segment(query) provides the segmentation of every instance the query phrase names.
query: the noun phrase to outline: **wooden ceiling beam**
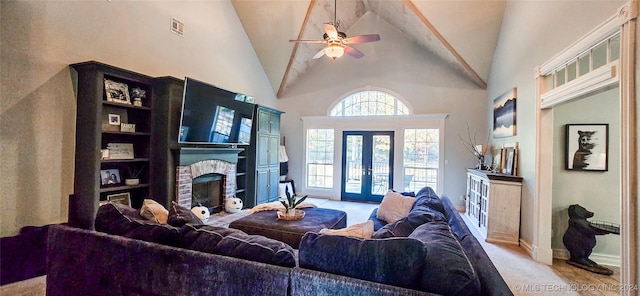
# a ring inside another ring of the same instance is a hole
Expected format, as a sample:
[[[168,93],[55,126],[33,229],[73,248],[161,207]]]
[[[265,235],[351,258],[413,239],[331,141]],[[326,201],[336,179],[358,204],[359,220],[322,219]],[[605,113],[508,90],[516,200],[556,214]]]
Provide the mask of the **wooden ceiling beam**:
[[[427,20],[427,19],[415,5],[411,0],[404,0],[405,4],[421,21],[447,49],[455,58],[460,64],[473,81],[478,85],[486,90],[487,84],[475,71],[465,60],[453,47],[439,32],[432,23]]]
[[[289,73],[298,51],[298,47],[299,47],[301,43],[295,42],[291,55],[280,85],[277,92],[276,97],[279,98],[282,96],[287,86],[288,82]],[[299,40],[303,38],[303,35],[308,24],[312,10],[317,0],[310,0],[309,6],[297,38],[295,39]]]

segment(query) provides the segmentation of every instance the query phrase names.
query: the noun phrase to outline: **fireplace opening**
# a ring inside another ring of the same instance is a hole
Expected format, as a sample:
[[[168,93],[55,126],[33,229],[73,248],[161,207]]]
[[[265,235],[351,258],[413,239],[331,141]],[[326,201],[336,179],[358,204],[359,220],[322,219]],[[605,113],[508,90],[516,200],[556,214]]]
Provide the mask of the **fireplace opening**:
[[[212,214],[222,211],[224,202],[223,191],[223,186],[224,184],[222,175],[218,174],[207,174],[192,180],[192,205],[195,206],[199,205],[202,206],[207,207]]]

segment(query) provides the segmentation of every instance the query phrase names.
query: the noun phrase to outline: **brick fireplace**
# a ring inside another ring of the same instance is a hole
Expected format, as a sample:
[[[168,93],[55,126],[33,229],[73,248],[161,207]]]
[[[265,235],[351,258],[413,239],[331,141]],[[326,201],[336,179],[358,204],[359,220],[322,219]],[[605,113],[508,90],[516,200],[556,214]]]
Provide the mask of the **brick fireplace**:
[[[234,197],[236,189],[236,174],[237,154],[243,150],[232,148],[181,148],[180,153],[180,162],[176,169],[176,200],[178,204],[187,208],[191,208],[196,205],[193,203],[194,183],[199,180],[196,179],[210,177],[215,174],[222,178],[213,178],[213,182],[219,181],[222,182],[221,197],[210,197],[215,200],[211,203],[223,207],[226,199]]]

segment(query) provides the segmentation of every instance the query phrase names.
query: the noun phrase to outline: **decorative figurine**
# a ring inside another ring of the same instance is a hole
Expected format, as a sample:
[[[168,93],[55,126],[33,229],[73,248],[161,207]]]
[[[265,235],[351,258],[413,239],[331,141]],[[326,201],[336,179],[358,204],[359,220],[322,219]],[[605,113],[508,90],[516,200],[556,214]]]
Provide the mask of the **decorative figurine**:
[[[591,254],[593,248],[596,244],[596,240],[595,235],[603,235],[611,233],[615,234],[619,234],[619,228],[611,224],[597,223],[588,222],[587,219],[593,217],[594,213],[577,204],[568,207],[569,218],[569,225],[563,237],[563,243],[570,253],[570,258],[566,263],[598,274],[611,275],[613,271],[596,263],[588,258]]]

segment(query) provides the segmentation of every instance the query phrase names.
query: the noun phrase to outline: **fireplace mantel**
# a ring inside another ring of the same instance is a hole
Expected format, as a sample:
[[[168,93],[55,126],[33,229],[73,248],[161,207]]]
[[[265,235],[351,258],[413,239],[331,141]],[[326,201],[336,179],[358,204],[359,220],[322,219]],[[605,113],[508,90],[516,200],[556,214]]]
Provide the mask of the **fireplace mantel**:
[[[238,163],[238,154],[245,149],[239,148],[230,148],[222,147],[224,148],[212,147],[180,147],[179,150],[179,160],[178,165],[185,166],[193,164],[203,160],[207,160],[216,159],[234,163]]]

